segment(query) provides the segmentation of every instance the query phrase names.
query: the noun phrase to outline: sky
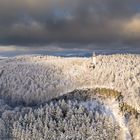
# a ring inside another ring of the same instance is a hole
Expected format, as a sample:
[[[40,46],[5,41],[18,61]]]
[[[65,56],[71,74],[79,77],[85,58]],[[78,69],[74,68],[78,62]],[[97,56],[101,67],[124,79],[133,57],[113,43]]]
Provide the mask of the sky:
[[[72,50],[81,50],[104,49],[116,49],[127,48],[134,49],[139,48],[140,44],[140,0],[0,0],[0,52],[10,51],[8,52],[17,51],[26,51],[40,49],[44,49],[50,51]]]

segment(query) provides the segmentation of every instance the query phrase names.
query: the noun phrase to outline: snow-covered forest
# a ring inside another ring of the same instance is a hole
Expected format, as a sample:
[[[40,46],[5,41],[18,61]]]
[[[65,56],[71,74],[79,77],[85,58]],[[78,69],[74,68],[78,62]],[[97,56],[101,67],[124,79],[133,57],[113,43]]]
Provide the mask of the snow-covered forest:
[[[8,138],[26,140],[75,140],[92,140],[96,139],[103,140],[103,139],[108,140],[119,139],[132,140],[130,139],[139,140],[140,138],[140,60],[140,55],[129,55],[100,55],[96,56],[96,65],[92,68],[92,58],[67,58],[48,56],[25,56],[0,60],[0,139]]]

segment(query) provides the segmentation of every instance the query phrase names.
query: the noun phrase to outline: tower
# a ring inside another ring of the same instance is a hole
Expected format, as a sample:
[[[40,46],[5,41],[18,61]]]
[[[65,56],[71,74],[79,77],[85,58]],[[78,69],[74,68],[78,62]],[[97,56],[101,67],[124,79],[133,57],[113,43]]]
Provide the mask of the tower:
[[[93,52],[92,57],[92,63],[95,68],[96,62],[96,56],[95,52]]]

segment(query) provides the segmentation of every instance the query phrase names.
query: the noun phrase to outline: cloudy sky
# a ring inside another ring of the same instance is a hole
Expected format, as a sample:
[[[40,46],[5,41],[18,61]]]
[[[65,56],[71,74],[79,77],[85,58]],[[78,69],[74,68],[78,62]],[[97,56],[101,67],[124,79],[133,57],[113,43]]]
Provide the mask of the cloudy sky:
[[[105,48],[115,48],[127,47],[134,48],[139,47],[140,43],[140,0],[0,0],[0,51],[10,50],[10,51],[14,50],[38,48],[45,48],[49,50],[73,49],[82,49]]]

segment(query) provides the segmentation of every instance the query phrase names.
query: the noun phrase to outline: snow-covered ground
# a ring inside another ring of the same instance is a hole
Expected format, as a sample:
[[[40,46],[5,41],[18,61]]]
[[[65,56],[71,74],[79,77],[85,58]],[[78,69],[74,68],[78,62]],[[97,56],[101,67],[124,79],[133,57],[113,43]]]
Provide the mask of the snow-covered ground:
[[[48,56],[25,56],[13,58],[6,59],[0,61],[0,98],[8,104],[12,106],[23,105],[30,106],[34,105],[39,105],[46,102],[55,97],[61,96],[76,89],[82,89],[87,88],[91,89],[97,87],[113,89],[118,91],[122,94],[124,102],[134,108],[140,113],[140,55],[132,55],[128,54],[122,55],[117,54],[115,55],[100,55],[96,56],[96,64],[94,69],[92,66],[92,58],[77,58],[79,57],[68,58]],[[126,125],[123,121],[124,117],[119,114],[118,107],[118,103],[111,100],[108,105],[110,110],[123,128],[129,138],[129,131]],[[125,134],[124,138],[125,140],[127,136]]]

